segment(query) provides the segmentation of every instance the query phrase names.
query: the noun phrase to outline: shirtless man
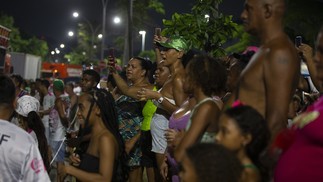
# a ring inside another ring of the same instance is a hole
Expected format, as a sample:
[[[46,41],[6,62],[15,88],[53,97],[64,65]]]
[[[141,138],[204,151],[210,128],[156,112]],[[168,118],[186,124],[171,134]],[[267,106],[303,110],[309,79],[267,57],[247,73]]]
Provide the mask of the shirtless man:
[[[232,94],[227,104],[227,107],[232,105],[235,102],[239,101],[243,104],[252,106],[266,118],[272,135],[273,140],[278,132],[282,129],[286,127],[288,108],[289,103],[296,88],[300,72],[300,62],[294,44],[289,40],[288,36],[284,33],[282,24],[285,7],[284,0],[246,0],[243,11],[241,15],[244,25],[246,31],[260,39],[261,46],[257,53],[252,57],[248,65],[242,73],[236,89]]]

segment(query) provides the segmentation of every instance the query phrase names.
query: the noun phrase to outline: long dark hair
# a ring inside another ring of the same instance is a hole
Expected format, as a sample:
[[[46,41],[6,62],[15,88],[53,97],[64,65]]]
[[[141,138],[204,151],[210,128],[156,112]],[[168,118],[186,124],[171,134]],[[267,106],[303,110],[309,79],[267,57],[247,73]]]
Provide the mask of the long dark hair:
[[[94,89],[96,90],[92,90],[89,94],[91,95],[92,102],[95,102],[101,111],[101,115],[103,122],[105,126],[113,135],[118,143],[118,156],[115,162],[112,181],[127,181],[129,169],[127,165],[127,161],[128,157],[125,151],[125,146],[120,133],[119,132],[119,126],[117,120],[117,116],[115,108],[115,102],[113,96],[108,92],[104,89]]]
[[[29,112],[27,117],[23,117],[25,121],[27,121],[28,128],[32,129],[35,133],[37,137],[38,143],[38,147],[41,155],[43,159],[44,164],[49,174],[50,168],[50,164],[48,152],[48,145],[47,140],[45,134],[45,128],[43,123],[41,119],[38,114],[34,111],[30,111],[32,112]]]

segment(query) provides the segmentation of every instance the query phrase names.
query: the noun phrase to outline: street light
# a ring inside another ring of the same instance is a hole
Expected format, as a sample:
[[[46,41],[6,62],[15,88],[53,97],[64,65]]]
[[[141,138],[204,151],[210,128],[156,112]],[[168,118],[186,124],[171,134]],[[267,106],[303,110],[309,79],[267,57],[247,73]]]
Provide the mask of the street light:
[[[60,44],[60,48],[63,48],[61,49],[65,48],[65,45],[64,44]]]
[[[74,36],[74,32],[73,31],[69,31],[68,34],[69,38],[70,37]]]
[[[113,22],[116,24],[120,24],[121,22],[121,21],[120,17],[116,16],[115,18],[114,16]]]
[[[101,26],[97,26],[95,30],[92,25],[88,19],[87,19],[83,16],[80,17],[84,19],[83,20],[87,23],[89,28],[90,28],[91,43],[89,51],[89,56],[90,60],[93,58],[94,54],[93,55],[93,50],[92,50],[94,46],[95,35],[96,35],[100,27]],[[72,12],[74,13],[72,14],[74,18],[78,18],[80,16],[78,12],[74,11],[76,12]]]
[[[145,49],[145,39],[146,31],[143,30],[138,32],[140,33],[138,34],[142,35],[142,51],[146,50]]]
[[[60,54],[60,50],[57,48],[55,48],[55,52],[56,54]]]
[[[77,18],[79,15],[79,13],[77,12],[73,12],[73,17]]]

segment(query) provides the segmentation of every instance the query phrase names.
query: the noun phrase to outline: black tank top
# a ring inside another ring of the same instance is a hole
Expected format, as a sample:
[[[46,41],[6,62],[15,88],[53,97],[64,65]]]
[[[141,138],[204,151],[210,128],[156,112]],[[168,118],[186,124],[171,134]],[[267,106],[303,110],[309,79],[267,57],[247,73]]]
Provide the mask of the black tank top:
[[[100,162],[98,157],[85,153],[82,155],[82,159],[80,165],[79,164],[79,169],[89,172],[93,173],[97,173],[99,172],[99,168]]]

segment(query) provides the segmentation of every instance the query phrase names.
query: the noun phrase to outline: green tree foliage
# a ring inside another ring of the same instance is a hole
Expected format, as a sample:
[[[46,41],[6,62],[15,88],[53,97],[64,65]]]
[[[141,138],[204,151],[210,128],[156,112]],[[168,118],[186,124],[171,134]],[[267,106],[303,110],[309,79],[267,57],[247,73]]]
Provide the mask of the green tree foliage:
[[[47,56],[48,52],[49,49],[46,41],[39,39],[35,37],[33,37],[27,40],[27,46],[26,46],[20,51],[23,52],[24,52],[40,56],[43,58],[45,58]]]
[[[224,55],[224,50],[222,46],[228,39],[232,38],[233,34],[236,30],[236,24],[232,20],[232,16],[228,16],[224,15],[218,11],[217,4],[223,2],[220,0],[196,0],[196,4],[194,5],[190,14],[180,14],[176,13],[172,15],[172,20],[162,20],[165,28],[161,34],[168,36],[173,35],[179,35],[184,37],[188,41],[190,48],[195,48],[206,51],[208,53],[214,56]],[[209,15],[209,18],[206,18],[205,15]]]
[[[77,36],[78,38],[78,44],[77,48],[70,53],[65,56],[65,58],[70,60],[70,63],[77,64],[82,64],[82,62],[88,63],[92,63],[96,64],[98,60],[99,60],[97,56],[101,46],[100,41],[96,36],[92,38],[93,34],[92,31],[96,32],[97,28],[102,26],[95,26],[91,28],[88,21],[88,23],[80,24],[78,26]],[[151,9],[152,10],[158,13],[164,14],[165,12],[163,4],[158,0],[139,0],[134,2],[133,13],[133,28],[134,26],[133,32],[138,32],[142,28],[148,26],[154,26],[150,24],[151,20],[152,20],[148,13]],[[124,50],[124,43],[125,39],[124,36],[118,36],[113,40],[115,49],[120,50]],[[126,14],[127,6],[130,0],[121,0],[118,1],[120,9],[121,14],[124,14],[123,19],[126,19]],[[95,48],[91,45],[96,45],[96,48]]]
[[[0,18],[0,24],[10,29],[11,29],[10,38],[10,51],[27,53],[37,55],[42,57],[43,59],[48,53],[48,46],[46,41],[38,39],[39,38],[33,37],[21,37],[20,32],[18,28],[14,26],[14,18],[10,16],[1,13]]]
[[[65,54],[64,58],[66,58],[66,59],[71,61],[68,63],[73,64],[79,64],[86,63],[83,61],[87,59],[86,58],[84,54],[81,54],[83,53],[79,50],[74,50],[68,54]]]
[[[154,26],[150,23],[152,22],[152,18],[149,14],[150,11],[152,11],[156,12],[160,14],[165,14],[164,6],[162,2],[159,1],[161,0],[135,0],[133,4],[133,25],[136,31],[137,31],[144,26]],[[126,15],[127,7],[129,3],[129,0],[119,0],[118,3],[119,3],[119,7],[121,7],[121,13],[122,11],[126,18]]]
[[[149,58],[150,61],[155,62],[156,56],[155,51],[153,50],[148,50],[140,52],[138,56],[146,58]]]
[[[96,64],[99,60],[98,56],[100,49],[101,44],[100,41],[97,36],[97,35],[100,29],[101,31],[101,26],[99,25],[93,27],[93,25],[88,22],[83,22],[85,23],[80,23],[78,24],[77,35],[77,47],[74,49],[69,53],[65,55],[65,58],[69,60],[71,64],[80,64],[84,63],[87,64],[92,63]]]
[[[258,45],[258,43],[255,37],[253,37],[246,32],[245,31],[243,25],[238,25],[236,29],[237,30],[233,35],[233,39],[232,41],[236,42],[232,45],[227,47],[225,50],[227,54],[234,53],[234,52],[236,53],[243,52],[248,46],[253,45]]]

